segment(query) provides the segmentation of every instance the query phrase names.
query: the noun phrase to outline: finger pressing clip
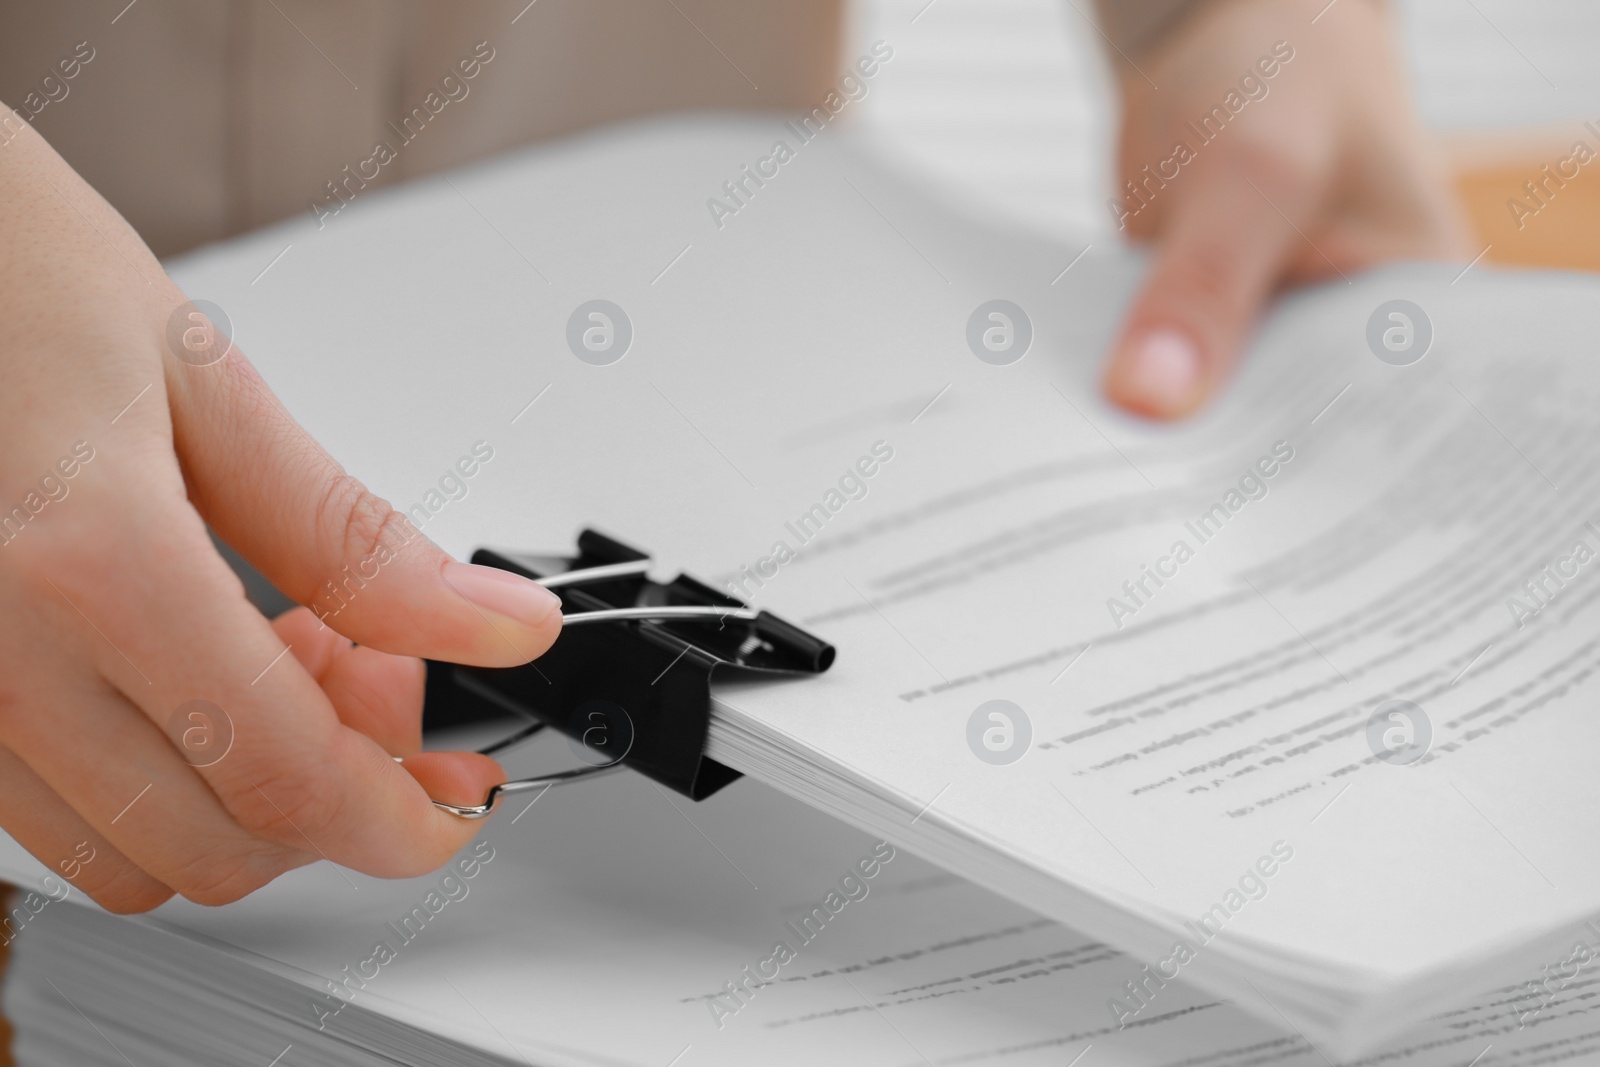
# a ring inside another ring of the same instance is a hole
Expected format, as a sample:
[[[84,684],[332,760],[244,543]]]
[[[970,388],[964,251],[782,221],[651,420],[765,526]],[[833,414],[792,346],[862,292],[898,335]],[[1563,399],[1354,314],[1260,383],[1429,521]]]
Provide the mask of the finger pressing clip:
[[[549,651],[536,662],[503,670],[430,663],[425,725],[429,729],[512,714],[528,725],[480,752],[488,756],[527,739],[549,725],[566,735],[584,766],[495,785],[480,805],[434,804],[466,819],[489,815],[501,796],[551,788],[628,766],[693,799],[703,799],[739,777],[739,773],[705,756],[713,676],[780,677],[822,673],[834,662],[834,647],[770,613],[753,608],[685,574],[665,584],[648,579],[649,555],[588,529],[579,534],[577,557],[537,557],[479,549],[471,562],[512,571],[563,593],[563,631]]]

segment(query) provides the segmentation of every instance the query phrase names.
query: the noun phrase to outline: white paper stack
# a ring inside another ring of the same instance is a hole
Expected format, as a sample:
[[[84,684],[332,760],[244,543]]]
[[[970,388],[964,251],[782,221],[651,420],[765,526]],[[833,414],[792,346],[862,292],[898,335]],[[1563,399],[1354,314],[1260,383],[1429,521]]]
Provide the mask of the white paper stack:
[[[641,777],[624,776],[552,791],[531,808],[509,807],[460,858],[493,857],[465,877],[383,882],[322,865],[297,871],[240,904],[216,911],[173,903],[149,918],[121,919],[82,905],[81,893],[45,906],[17,935],[4,1001],[18,1026],[17,1063],[100,1065],[534,1065],[538,1067],[982,1063],[1163,1067],[1323,1062],[1303,1037],[1179,981],[1163,988],[1147,1013],[1121,1030],[1105,1004],[1141,973],[1142,960],[978,888],[746,779],[701,805],[666,799]],[[1490,994],[1353,1064],[1461,1065],[1493,1044],[1483,1063],[1537,1064],[1600,1050],[1600,1028],[1587,1013],[1587,980],[1558,995],[1518,1033],[1509,988]],[[5,875],[38,887],[37,870],[12,848],[0,860]],[[447,902],[424,924],[399,925],[432,892]],[[393,960],[367,968],[378,942],[392,947]],[[788,962],[764,967],[780,941],[793,952]]]

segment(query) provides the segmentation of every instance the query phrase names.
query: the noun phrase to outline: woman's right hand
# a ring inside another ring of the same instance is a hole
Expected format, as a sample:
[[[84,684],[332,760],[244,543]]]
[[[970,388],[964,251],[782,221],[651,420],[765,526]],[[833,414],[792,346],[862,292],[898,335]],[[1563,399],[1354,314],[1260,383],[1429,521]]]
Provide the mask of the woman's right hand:
[[[236,900],[293,867],[322,858],[377,876],[413,876],[440,866],[471,837],[473,826],[429,802],[478,803],[503,774],[493,760],[468,753],[419,753],[424,657],[488,666],[521,664],[545,651],[560,631],[559,601],[532,581],[455,561],[342,469],[294,422],[242,355],[195,310],[120,216],[27,127],[0,150],[0,554],[0,825],[40,860],[114,912],[149,910],[175,893],[209,905]],[[356,573],[347,604],[322,624],[302,607],[269,624],[207,537],[206,524],[302,605]]]

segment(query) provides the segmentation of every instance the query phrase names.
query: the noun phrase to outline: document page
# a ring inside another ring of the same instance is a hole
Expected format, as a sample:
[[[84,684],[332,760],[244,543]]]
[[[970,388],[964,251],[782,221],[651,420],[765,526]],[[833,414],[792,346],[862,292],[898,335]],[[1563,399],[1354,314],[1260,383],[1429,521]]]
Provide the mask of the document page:
[[[986,386],[950,390],[917,424],[878,432],[897,443],[873,486],[760,585],[745,570],[721,575],[840,643],[839,668],[813,683],[726,692],[730,716],[792,751],[816,752],[840,774],[893,798],[905,816],[1002,850],[1021,862],[1195,919],[1266,852],[1294,850],[1268,906],[1232,907],[1232,933],[1382,978],[1436,965],[1474,942],[1484,947],[1594,905],[1598,871],[1579,841],[1591,825],[1593,786],[1581,767],[1598,738],[1584,695],[1600,657],[1597,623],[1594,378],[1586,359],[1562,360],[1559,327],[1542,337],[1436,282],[1411,277],[1410,292],[1431,294],[1443,334],[1429,363],[1393,369],[1366,353],[1356,312],[1373,298],[1332,291],[1299,301],[1274,326],[1217,430],[1162,438],[1116,425],[1090,395],[1053,381],[1028,397]],[[1543,298],[1542,322],[1572,322],[1594,313],[1590,284],[1522,279],[1496,281],[1503,301]],[[1048,439],[1099,430],[1106,434],[1075,454]],[[1299,343],[1344,334],[1351,353]]]
[[[1596,661],[1596,370],[1586,326],[1600,310],[1600,286],[1590,279],[1450,265],[1399,266],[1291,295],[1263,326],[1220,405],[1181,427],[1154,427],[1113,412],[1098,397],[1101,357],[1143,265],[1135,253],[1057,240],[969,216],[886,168],[842,129],[808,142],[732,214],[707,210],[723,183],[786,136],[782,122],[696,120],[598,135],[357,202],[325,227],[296,222],[175,265],[188,291],[228,309],[239,343],[307,428],[343,461],[447,547],[560,551],[590,525],[656,553],[662,577],[684,569],[812,629],[839,647],[837,666],[821,678],[719,691],[712,754],[881,837],[1243,1004],[1250,966],[1281,981],[1267,1017],[1352,1041],[1488,985],[1469,963],[1535,967],[1600,901],[1593,672]],[[627,345],[610,361],[582,358],[567,327],[597,298],[627,318]],[[495,455],[464,494],[435,491],[454,457],[481,440]]]

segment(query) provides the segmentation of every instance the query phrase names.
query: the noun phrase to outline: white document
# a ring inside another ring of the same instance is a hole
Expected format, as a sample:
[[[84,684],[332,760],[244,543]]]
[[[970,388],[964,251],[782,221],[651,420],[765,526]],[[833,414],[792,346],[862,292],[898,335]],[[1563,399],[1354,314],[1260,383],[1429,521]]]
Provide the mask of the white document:
[[[806,144],[729,216],[707,202],[790,133],[782,123],[674,123],[531,153],[396,193],[365,194],[337,217],[278,228],[178,264],[179,282],[232,316],[238,341],[309,430],[397,507],[424,501],[457,454],[484,440],[496,454],[464,496],[435,509],[423,529],[449,548],[561,549],[586,525],[659,552],[663,569],[742,583],[757,601],[837,643],[839,663],[821,679],[721,692],[714,756],[1201,988],[1342,1055],[1566,955],[1573,928],[1600,906],[1600,812],[1593,775],[1596,562],[1575,563],[1579,543],[1595,551],[1596,374],[1586,331],[1600,309],[1600,286],[1583,278],[1398,267],[1293,297],[1268,323],[1225,403],[1186,427],[1154,429],[1113,413],[1097,397],[1100,357],[1140,267],[1135,257],[995,229],[919,192],[832,130]],[[568,316],[596,297],[624,308],[634,339],[621,361],[596,367],[567,350]],[[1405,367],[1379,361],[1366,340],[1372,312],[1396,298],[1420,304],[1433,332],[1426,357]],[[1422,761],[1397,767],[1375,757],[1367,719],[1390,699],[1414,701],[1432,738]],[[1000,367],[968,344],[969,317],[995,298],[1021,306],[1033,332],[1025,358]],[[969,746],[969,719],[992,699],[1021,707],[1032,737],[1023,759],[998,767]],[[1166,1010],[1162,989],[1122,1003],[1140,1024]],[[1571,576],[1541,599],[1527,589],[1549,566]],[[1084,1012],[1115,1018],[1098,989]],[[1191,927],[1207,914],[1221,933],[1207,940]]]

